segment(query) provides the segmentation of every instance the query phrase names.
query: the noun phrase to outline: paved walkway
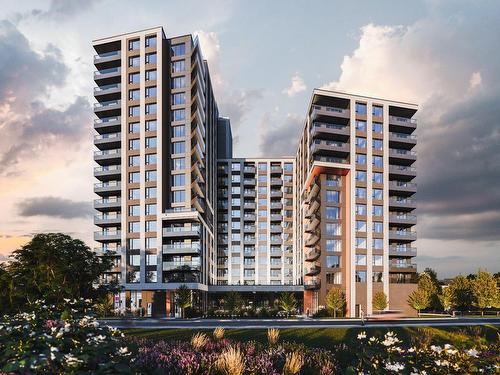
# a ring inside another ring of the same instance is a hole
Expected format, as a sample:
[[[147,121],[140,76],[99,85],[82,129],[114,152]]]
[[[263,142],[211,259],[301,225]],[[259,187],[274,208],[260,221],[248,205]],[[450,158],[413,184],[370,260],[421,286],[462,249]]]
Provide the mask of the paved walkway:
[[[131,328],[156,329],[212,329],[219,327],[241,329],[293,328],[334,328],[338,327],[347,328],[357,328],[361,327],[361,321],[357,319],[286,319],[177,319],[157,319],[153,318],[133,319],[115,319],[101,320],[101,323],[122,329]],[[369,321],[365,322],[365,327],[389,327],[452,326],[489,325],[491,324],[500,325],[500,318],[416,318],[414,319],[404,319],[388,321]]]

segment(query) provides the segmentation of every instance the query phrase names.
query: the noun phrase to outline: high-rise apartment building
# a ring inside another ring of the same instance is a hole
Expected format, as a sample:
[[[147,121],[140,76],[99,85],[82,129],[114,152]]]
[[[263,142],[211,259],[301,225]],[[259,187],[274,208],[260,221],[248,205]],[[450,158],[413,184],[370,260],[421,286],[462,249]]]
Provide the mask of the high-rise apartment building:
[[[144,308],[148,314],[171,315],[179,311],[173,294],[182,284],[192,290],[197,307],[204,308],[228,291],[236,290],[252,299],[253,303],[271,303],[278,292],[291,291],[303,300],[304,311],[314,312],[324,305],[327,290],[339,287],[346,295],[348,316],[355,316],[361,307],[368,313],[372,312],[371,301],[375,292],[382,289],[388,297],[390,309],[406,309],[407,294],[414,288],[415,224],[415,151],[415,105],[321,90],[314,90],[296,156],[285,158],[233,158],[230,119],[219,116],[207,65],[197,39],[190,35],[167,38],[162,27],[94,40],[95,88],[95,171],[96,215],[93,222],[99,229],[94,236],[99,254],[114,254],[114,267],[103,276],[103,282],[117,280],[123,289],[115,298],[115,308]]]

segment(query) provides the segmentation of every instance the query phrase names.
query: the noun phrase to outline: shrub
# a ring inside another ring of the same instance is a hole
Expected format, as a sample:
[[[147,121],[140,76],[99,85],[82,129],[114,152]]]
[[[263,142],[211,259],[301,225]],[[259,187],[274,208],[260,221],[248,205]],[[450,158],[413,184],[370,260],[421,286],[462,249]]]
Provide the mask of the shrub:
[[[214,329],[213,336],[216,340],[222,340],[224,338],[225,330],[224,328],[218,327]]]
[[[208,340],[208,338],[205,333],[197,332],[191,339],[191,343],[192,347],[196,350],[199,350],[203,348],[206,344]]]
[[[267,335],[269,345],[274,345],[278,342],[279,336],[279,330],[274,328],[268,328]]]
[[[245,361],[242,353],[239,347],[228,346],[221,354],[216,364],[217,368],[221,370],[224,374],[229,375],[242,375],[245,370]]]

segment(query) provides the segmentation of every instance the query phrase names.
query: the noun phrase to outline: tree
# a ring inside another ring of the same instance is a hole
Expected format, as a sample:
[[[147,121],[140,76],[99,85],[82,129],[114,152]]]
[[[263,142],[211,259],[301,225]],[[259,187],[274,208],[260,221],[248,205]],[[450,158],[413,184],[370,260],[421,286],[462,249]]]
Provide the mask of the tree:
[[[463,310],[471,306],[473,297],[472,293],[471,284],[471,280],[467,278],[462,275],[458,275],[452,280],[446,289],[449,289],[449,293],[451,294],[451,308]]]
[[[472,287],[472,291],[474,298],[474,305],[478,307],[481,311],[481,315],[484,316],[484,309],[496,305],[499,297],[499,292],[496,280],[489,272],[485,271],[479,270],[477,274],[475,279],[471,283]]]
[[[183,284],[179,286],[179,287],[176,291],[176,302],[179,306],[181,310],[181,317],[184,318],[185,314],[185,309],[186,309],[192,306],[192,294],[190,289],[184,284]]]
[[[440,302],[443,307],[444,311],[449,311],[454,305],[454,299],[453,290],[449,287],[451,286],[448,286],[444,288],[442,292],[439,296]]]
[[[420,311],[428,307],[430,301],[429,296],[427,292],[419,288],[418,288],[412,292],[408,297],[407,303],[408,301],[409,306],[416,310],[418,314],[419,317],[420,315]]]
[[[372,301],[372,305],[375,310],[383,311],[388,305],[388,301],[387,297],[383,291],[377,291],[373,296]]]
[[[429,299],[429,303],[427,307],[431,307],[435,310],[439,310],[441,306],[440,307],[440,302],[438,296],[440,290],[440,286],[437,280],[435,271],[427,267],[419,276],[418,284],[418,288],[428,294]]]
[[[13,252],[10,262],[2,268],[2,290],[6,284],[9,288],[8,295],[9,306],[0,306],[0,309],[21,310],[29,303],[39,299],[44,300],[47,304],[64,305],[64,299],[77,299],[81,298],[96,301],[105,295],[118,289],[116,283],[104,285],[98,283],[100,276],[112,267],[112,261],[110,257],[99,257],[85,245],[82,241],[60,233],[36,234],[30,242]]]
[[[297,302],[293,293],[289,292],[284,292],[286,293],[281,293],[279,300],[279,305],[280,309],[284,311],[287,317],[295,310],[297,306]]]
[[[331,288],[328,292],[325,299],[325,303],[327,307],[331,314],[333,311],[334,318],[336,318],[336,314],[338,310],[343,310],[343,309],[345,305],[345,299],[344,294],[340,289],[336,288]]]
[[[229,291],[231,292],[227,293],[224,299],[224,309],[230,312],[230,314],[234,314],[236,312],[240,309],[242,304],[242,300],[240,294],[234,291]]]

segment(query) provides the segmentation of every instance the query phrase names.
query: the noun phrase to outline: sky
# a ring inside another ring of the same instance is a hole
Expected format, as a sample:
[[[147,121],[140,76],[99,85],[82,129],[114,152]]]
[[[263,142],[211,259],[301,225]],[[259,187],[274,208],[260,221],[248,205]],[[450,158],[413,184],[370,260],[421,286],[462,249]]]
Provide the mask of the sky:
[[[442,277],[472,273],[483,267],[494,273],[500,271],[500,49],[500,2],[496,1],[285,1],[154,1],[70,0],[4,2],[0,10],[0,213],[0,260],[27,241],[34,233],[59,231],[80,238],[92,246],[93,182],[93,57],[91,40],[162,25],[168,37],[190,33],[198,35],[210,69],[220,113],[232,119],[235,157],[250,157],[294,155],[312,90],[318,87],[358,94],[418,103],[418,227],[418,268],[432,267]]]

